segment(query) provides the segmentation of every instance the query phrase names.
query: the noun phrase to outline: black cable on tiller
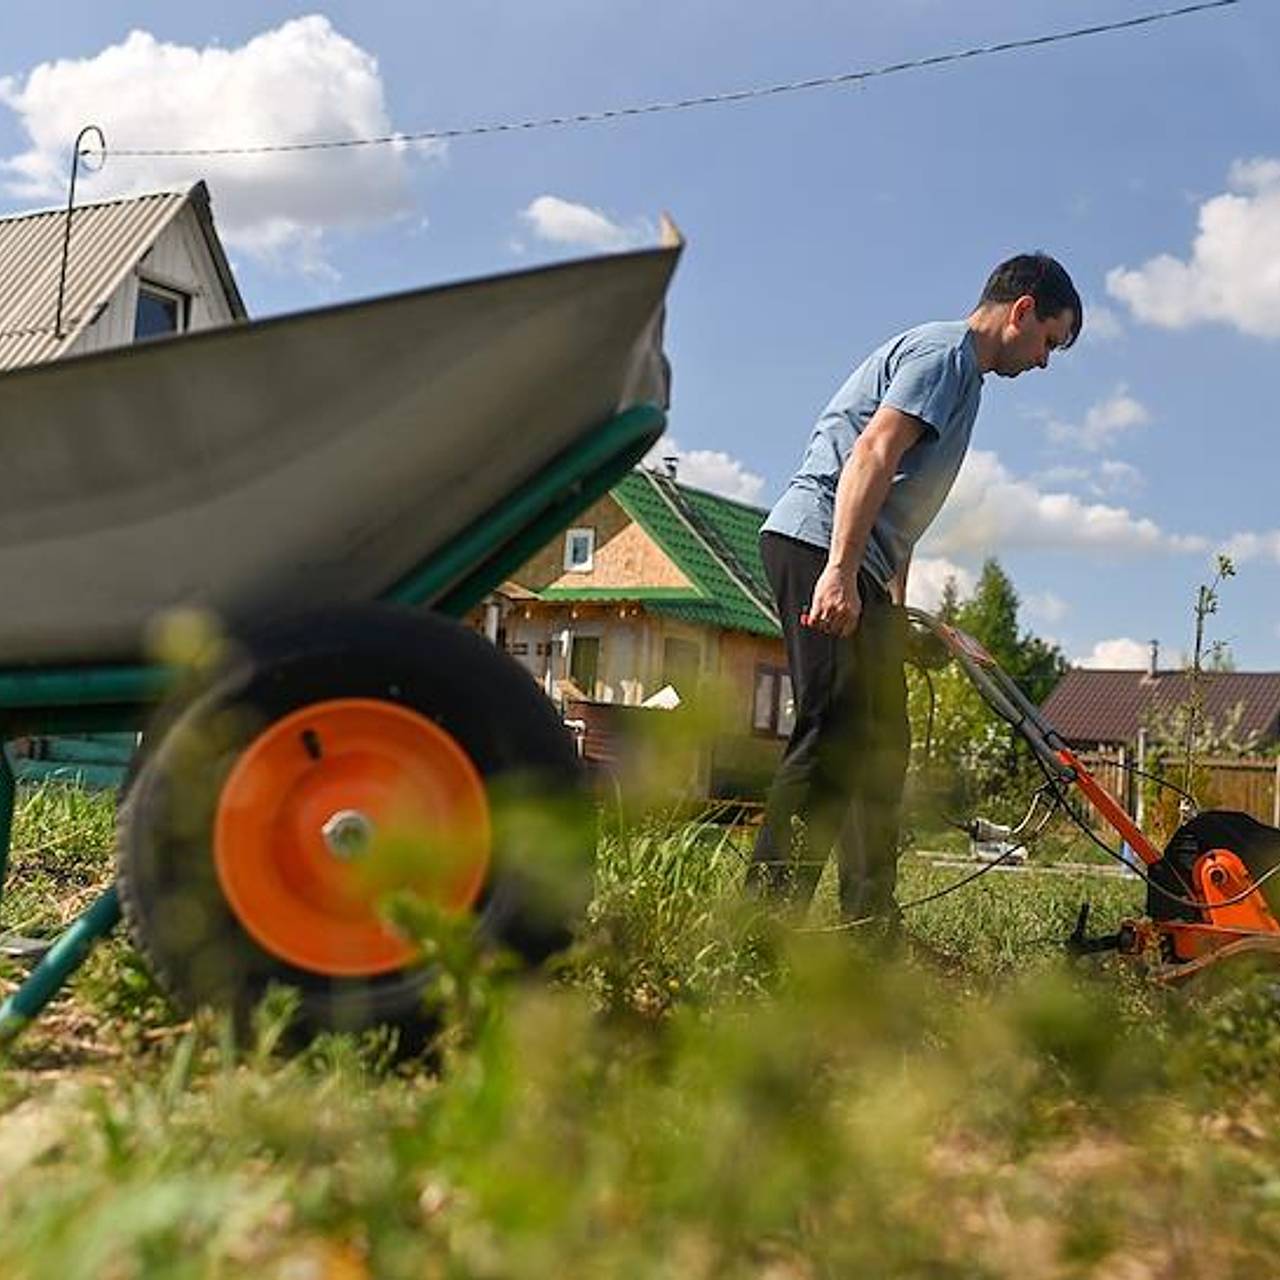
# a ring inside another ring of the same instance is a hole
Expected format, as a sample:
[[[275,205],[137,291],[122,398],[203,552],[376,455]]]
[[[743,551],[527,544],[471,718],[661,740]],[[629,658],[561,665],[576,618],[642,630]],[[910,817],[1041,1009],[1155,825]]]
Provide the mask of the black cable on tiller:
[[[1055,804],[1051,806],[1031,833],[1011,844],[1008,849],[975,870],[936,891],[895,905],[898,913],[914,909],[945,897],[967,886],[1012,860],[1016,854],[1025,849],[1038,837],[1057,810],[1062,797],[1055,797]],[[800,927],[795,932],[811,934],[844,932],[892,917],[883,915],[870,915],[826,926]],[[1041,796],[1049,789],[1043,786],[1037,789],[1027,813],[1017,829],[1021,829],[1030,819]]]

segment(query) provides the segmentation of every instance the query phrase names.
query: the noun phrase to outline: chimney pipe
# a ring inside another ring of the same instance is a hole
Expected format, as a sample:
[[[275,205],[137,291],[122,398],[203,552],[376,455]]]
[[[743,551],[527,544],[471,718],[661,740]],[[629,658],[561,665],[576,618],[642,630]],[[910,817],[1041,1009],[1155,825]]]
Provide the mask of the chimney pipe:
[[[1148,670],[1147,674],[1153,679],[1158,675],[1159,665],[1159,643],[1158,639],[1151,639],[1150,644]]]
[[[667,477],[673,481],[677,479],[678,459],[678,455],[665,455],[662,460]]]

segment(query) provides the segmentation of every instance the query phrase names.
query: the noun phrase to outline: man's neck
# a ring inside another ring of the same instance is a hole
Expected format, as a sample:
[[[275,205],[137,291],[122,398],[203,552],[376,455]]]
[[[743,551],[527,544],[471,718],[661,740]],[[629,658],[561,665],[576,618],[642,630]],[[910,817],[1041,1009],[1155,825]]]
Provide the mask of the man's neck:
[[[980,372],[984,374],[992,371],[996,366],[1002,343],[1003,317],[992,309],[979,307],[968,317],[968,325],[974,336]]]

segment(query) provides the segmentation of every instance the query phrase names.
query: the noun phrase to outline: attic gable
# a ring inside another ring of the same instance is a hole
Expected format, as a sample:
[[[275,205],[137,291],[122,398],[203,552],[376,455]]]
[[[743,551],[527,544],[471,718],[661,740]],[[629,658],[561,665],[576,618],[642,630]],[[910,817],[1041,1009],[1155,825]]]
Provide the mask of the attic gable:
[[[610,494],[598,500],[575,520],[572,529],[591,529],[594,533],[594,548],[590,570],[565,570],[567,531],[552,541],[519,570],[517,579],[521,585],[539,593],[603,592],[616,596],[659,589],[697,593],[692,580],[644,527]]]
[[[573,528],[544,548],[518,573],[518,581],[548,602],[643,601],[647,610],[698,625],[776,637],[780,634],[758,549],[759,530],[766,514],[763,510],[676,483],[673,479],[639,468],[624,477],[607,496],[582,515]],[[588,569],[567,570],[566,543],[576,529],[593,529],[596,546]]]
[[[100,316],[127,277],[137,269],[169,227],[184,215],[193,220],[193,233],[203,241],[215,279],[233,320],[247,317],[244,306],[213,224],[207,187],[201,182],[184,191],[170,191],[80,205],[74,210],[60,333],[55,325],[66,222],[65,209],[51,209],[0,217],[0,370],[42,363],[84,349],[76,344]]]

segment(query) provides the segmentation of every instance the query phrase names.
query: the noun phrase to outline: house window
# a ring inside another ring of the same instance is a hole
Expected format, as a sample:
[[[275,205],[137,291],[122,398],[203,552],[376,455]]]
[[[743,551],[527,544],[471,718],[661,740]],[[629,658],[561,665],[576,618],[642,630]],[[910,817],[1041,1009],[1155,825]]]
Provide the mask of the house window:
[[[564,571],[581,572],[590,572],[593,567],[595,540],[595,529],[587,527],[569,529],[566,534],[564,562]]]
[[[662,684],[673,686],[681,696],[687,698],[695,692],[699,680],[701,661],[701,651],[698,643],[675,637],[668,637],[664,639],[663,655]]]
[[[752,727],[758,734],[785,737],[790,736],[795,720],[794,697],[790,677],[785,669],[769,666],[757,666],[752,719]]]
[[[135,341],[182,332],[188,327],[189,297],[181,292],[150,283],[139,283],[135,322]]]

